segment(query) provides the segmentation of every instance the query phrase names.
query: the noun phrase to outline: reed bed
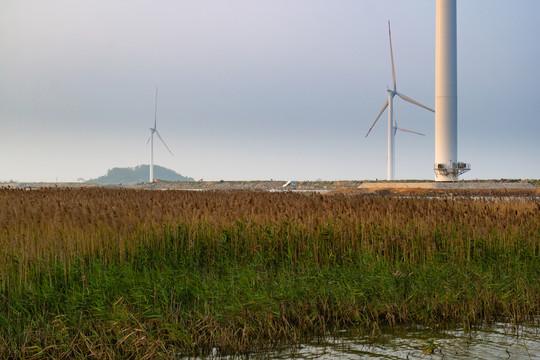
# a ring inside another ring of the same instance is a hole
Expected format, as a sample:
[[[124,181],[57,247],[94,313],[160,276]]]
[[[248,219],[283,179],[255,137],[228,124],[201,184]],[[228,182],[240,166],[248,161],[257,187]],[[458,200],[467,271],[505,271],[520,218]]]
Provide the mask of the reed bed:
[[[175,358],[181,355],[240,354],[256,349],[294,343],[347,328],[376,329],[379,325],[422,324],[433,326],[461,325],[471,326],[499,319],[518,323],[537,320],[540,313],[540,200],[535,197],[504,198],[445,198],[331,195],[237,191],[145,191],[97,188],[93,189],[49,189],[31,190],[0,189],[0,357],[29,358]]]

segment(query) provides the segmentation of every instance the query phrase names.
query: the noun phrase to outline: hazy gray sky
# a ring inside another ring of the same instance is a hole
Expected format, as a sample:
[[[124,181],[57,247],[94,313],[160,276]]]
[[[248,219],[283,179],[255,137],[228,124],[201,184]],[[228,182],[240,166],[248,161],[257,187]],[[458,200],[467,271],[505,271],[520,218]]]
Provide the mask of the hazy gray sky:
[[[72,181],[97,177],[111,168],[148,164],[150,149],[146,142],[153,124],[155,87],[159,85],[158,130],[176,156],[172,157],[161,143],[155,143],[155,163],[197,179],[365,179],[386,178],[387,140],[386,118],[381,119],[368,138],[364,137],[385,100],[391,76],[387,21],[391,21],[398,90],[428,106],[434,107],[435,0],[128,0],[0,0],[0,181]],[[458,160],[472,163],[472,170],[462,178],[540,178],[540,113],[539,68],[540,0],[458,0]],[[434,115],[396,98],[395,109],[400,126],[425,133],[425,137],[399,132],[396,139],[396,178],[434,179]]]

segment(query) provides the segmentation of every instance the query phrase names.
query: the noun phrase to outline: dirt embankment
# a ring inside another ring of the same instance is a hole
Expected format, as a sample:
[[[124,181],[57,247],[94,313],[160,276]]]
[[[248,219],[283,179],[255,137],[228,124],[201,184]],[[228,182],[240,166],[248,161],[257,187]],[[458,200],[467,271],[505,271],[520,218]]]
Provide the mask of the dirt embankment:
[[[379,181],[357,181],[353,180],[335,181],[300,181],[290,182],[274,180],[248,181],[193,181],[187,182],[158,180],[152,183],[101,185],[82,183],[8,183],[0,184],[0,187],[27,189],[50,188],[73,188],[90,187],[123,188],[146,190],[240,190],[267,191],[320,191],[329,194],[369,195],[440,196],[444,195],[449,196],[540,196],[540,180],[508,180],[486,181],[462,181],[454,183],[441,183],[422,181],[399,181],[395,182]]]
[[[516,189],[506,189],[502,188],[498,189],[437,189],[415,188],[382,188],[378,189],[363,188],[359,189],[341,189],[329,191],[325,194],[363,195],[397,196],[444,196],[467,197],[540,197],[540,188]]]

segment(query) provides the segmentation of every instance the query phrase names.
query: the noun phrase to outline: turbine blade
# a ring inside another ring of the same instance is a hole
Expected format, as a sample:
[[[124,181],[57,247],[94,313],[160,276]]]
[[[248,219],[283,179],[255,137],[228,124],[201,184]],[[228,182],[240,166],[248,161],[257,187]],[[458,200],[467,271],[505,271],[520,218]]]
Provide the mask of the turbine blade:
[[[421,107],[432,112],[436,112],[434,110],[416,101],[401,93],[397,92],[395,93],[402,99],[406,101]]]
[[[425,134],[409,130],[402,128],[396,127],[396,130],[398,130],[411,133],[423,136],[425,136]]]
[[[173,157],[174,155],[167,145],[166,144],[162,138],[157,130],[155,132],[159,138],[165,146],[169,152],[170,152]]]
[[[393,53],[391,36],[390,21],[388,21],[389,33],[389,38],[391,57],[392,68],[393,84],[393,90],[396,91],[396,79],[395,70]]]
[[[373,123],[369,130],[365,136],[366,137],[367,137],[378,120],[384,111],[388,106],[388,98],[385,103],[379,113],[377,117]]]
[[[151,139],[152,135],[151,134],[147,141],[147,145],[148,145]]]
[[[393,110],[393,114],[394,122],[393,126],[394,132],[394,136],[396,135],[398,128],[397,120],[396,117],[395,110]]]

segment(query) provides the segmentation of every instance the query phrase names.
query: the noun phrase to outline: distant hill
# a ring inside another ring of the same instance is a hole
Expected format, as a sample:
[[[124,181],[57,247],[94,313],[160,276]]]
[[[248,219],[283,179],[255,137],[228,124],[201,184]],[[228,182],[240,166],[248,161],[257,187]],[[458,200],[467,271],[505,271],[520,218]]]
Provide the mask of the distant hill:
[[[109,169],[106,175],[93,179],[87,181],[87,183],[104,184],[129,184],[147,182],[149,181],[149,165],[140,165],[131,169],[130,167],[124,168],[117,168]],[[194,181],[193,178],[183,176],[172,170],[156,165],[154,165],[154,179],[173,181]]]

